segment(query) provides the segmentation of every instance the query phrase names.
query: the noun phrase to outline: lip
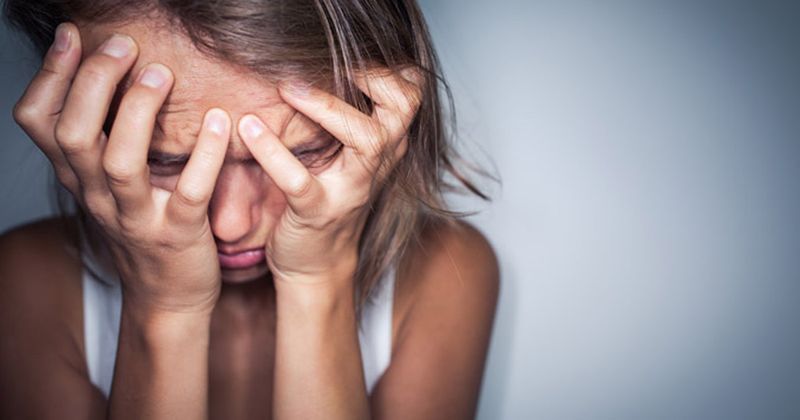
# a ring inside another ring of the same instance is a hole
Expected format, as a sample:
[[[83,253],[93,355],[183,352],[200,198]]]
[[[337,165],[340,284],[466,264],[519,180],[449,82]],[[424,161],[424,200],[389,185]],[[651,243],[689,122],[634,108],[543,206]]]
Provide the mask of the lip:
[[[256,248],[254,249],[246,250],[234,253],[227,253],[219,251],[218,252],[219,261],[222,268],[231,269],[240,269],[249,268],[265,261],[265,252],[263,248]]]

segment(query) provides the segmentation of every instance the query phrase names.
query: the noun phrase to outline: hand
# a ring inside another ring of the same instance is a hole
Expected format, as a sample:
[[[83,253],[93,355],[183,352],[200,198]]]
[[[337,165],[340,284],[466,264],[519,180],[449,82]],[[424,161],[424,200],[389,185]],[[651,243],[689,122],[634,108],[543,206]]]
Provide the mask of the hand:
[[[173,75],[167,67],[156,63],[145,66],[122,98],[110,134],[104,133],[103,126],[119,83],[130,70],[138,55],[137,44],[128,36],[114,35],[81,62],[81,44],[77,26],[63,23],[57,31],[56,41],[45,56],[42,69],[34,78],[14,109],[14,118],[50,160],[60,181],[72,194],[87,213],[101,228],[121,276],[125,300],[158,311],[211,311],[219,293],[220,271],[216,248],[207,215],[207,207],[223,161],[230,135],[231,123],[228,114],[216,108],[208,111],[191,157],[180,176],[173,192],[154,187],[150,183],[147,157],[156,117],[173,84]]]
[[[239,134],[254,157],[286,197],[288,205],[266,243],[267,262],[279,288],[282,282],[311,284],[326,283],[333,279],[341,280],[342,287],[351,282],[356,267],[358,242],[367,216],[374,181],[378,185],[407,150],[407,131],[421,103],[420,75],[415,71],[406,70],[408,79],[382,68],[359,77],[355,83],[374,103],[373,115],[366,115],[334,95],[312,87],[281,86],[278,92],[289,105],[321,126],[343,144],[342,150],[322,172],[314,174],[296,158],[273,132],[254,115],[247,115],[241,119],[238,126]],[[389,162],[380,161],[388,155]]]

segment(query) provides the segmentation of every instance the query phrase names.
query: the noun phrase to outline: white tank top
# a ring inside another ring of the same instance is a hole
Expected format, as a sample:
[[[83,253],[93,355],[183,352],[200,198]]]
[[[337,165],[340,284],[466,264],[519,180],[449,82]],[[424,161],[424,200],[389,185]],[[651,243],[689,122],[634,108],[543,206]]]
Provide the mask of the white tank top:
[[[116,356],[122,301],[122,296],[119,278],[115,271],[102,264],[92,251],[81,232],[81,243],[83,267],[82,275],[84,336],[86,359],[91,382],[101,390],[107,398],[110,393]],[[395,277],[394,270],[390,269],[382,276],[362,310],[358,334],[367,391],[371,394],[375,385],[390,363],[392,332],[392,308]]]

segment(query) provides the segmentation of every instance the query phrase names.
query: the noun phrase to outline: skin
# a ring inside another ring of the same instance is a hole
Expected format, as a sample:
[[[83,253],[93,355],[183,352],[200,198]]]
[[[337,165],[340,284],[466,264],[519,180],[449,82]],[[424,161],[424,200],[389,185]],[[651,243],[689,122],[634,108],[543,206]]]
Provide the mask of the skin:
[[[295,83],[275,86],[247,71],[203,56],[184,37],[141,22],[118,25],[62,25],[41,70],[15,108],[15,118],[51,161],[60,180],[102,229],[123,283],[123,302],[118,354],[111,396],[107,401],[88,381],[83,343],[79,261],[68,251],[58,221],[44,221],[11,231],[0,238],[0,335],[15,338],[0,347],[0,417],[73,418],[468,418],[474,416],[499,288],[496,257],[481,234],[466,224],[430,226],[400,264],[393,308],[392,362],[371,395],[366,394],[353,305],[357,242],[365,220],[370,179],[384,175],[376,172],[378,154],[386,149],[400,160],[407,149],[405,133],[421,101],[418,75],[377,71],[360,76],[356,83],[376,104],[374,115],[364,115],[325,91]],[[264,248],[267,262],[247,270],[221,270],[216,253]],[[148,152],[192,155],[180,171],[148,163]],[[301,150],[342,142],[339,152],[310,156]],[[115,120],[108,136],[101,129],[110,110]]]

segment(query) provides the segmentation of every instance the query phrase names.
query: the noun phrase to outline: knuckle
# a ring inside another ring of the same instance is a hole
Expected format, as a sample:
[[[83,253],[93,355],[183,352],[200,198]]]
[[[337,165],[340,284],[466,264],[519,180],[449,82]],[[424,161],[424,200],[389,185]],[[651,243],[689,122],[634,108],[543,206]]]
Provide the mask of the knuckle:
[[[15,122],[21,125],[25,122],[29,120],[30,108],[22,104],[19,100],[14,106],[12,110],[12,116]]]
[[[46,77],[63,78],[63,75],[57,69],[53,62],[49,60],[45,60],[42,65],[38,72]]]
[[[404,114],[414,113],[421,103],[422,99],[422,90],[420,86],[404,77],[401,76],[393,81],[393,85],[391,89],[392,95],[392,101],[397,110]]]
[[[79,69],[76,81],[80,81],[86,83],[90,86],[103,85],[113,83],[113,76],[107,67],[110,67],[96,57],[90,57],[85,62],[83,66]]]
[[[290,196],[297,197],[303,196],[309,192],[312,186],[312,179],[310,175],[306,174],[307,175],[295,177],[288,186],[286,191]]]
[[[208,197],[204,194],[200,188],[189,184],[184,184],[174,191],[174,198],[182,205],[193,208],[205,206],[206,202],[208,201]]]
[[[46,59],[43,64],[39,71],[38,77],[54,80],[58,83],[68,83],[69,74],[60,69],[55,60]]]
[[[16,103],[13,109],[12,114],[14,121],[23,127],[31,126],[42,118],[42,112],[36,107],[29,105],[21,100]]]
[[[55,127],[55,135],[56,141],[62,149],[64,153],[70,155],[83,152],[89,148],[89,144],[86,134],[72,126],[61,122],[58,122]]]
[[[157,93],[147,89],[135,85],[129,89],[121,101],[120,108],[125,110],[125,112],[139,113],[151,111],[152,109],[157,108],[156,100]]]
[[[405,123],[409,123],[415,115],[417,111],[418,105],[413,98],[406,97],[403,99],[398,101],[398,110],[399,112],[398,119]]]
[[[127,163],[109,159],[104,159],[102,164],[110,184],[121,186],[129,185],[139,173],[134,168],[130,167]]]

